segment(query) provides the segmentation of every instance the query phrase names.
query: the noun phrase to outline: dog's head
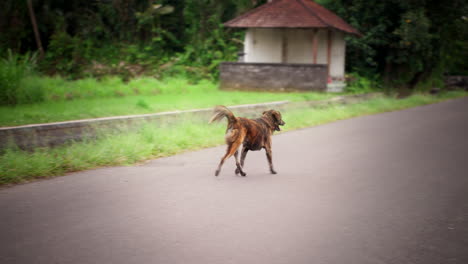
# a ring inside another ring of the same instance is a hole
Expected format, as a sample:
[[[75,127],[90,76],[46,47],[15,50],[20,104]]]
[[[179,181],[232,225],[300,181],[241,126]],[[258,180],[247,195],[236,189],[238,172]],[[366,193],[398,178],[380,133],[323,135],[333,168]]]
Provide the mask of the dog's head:
[[[282,119],[281,113],[279,111],[273,110],[270,110],[263,112],[263,116],[269,119],[272,123],[274,127],[274,130],[278,131],[282,131],[281,130],[279,126],[284,126],[285,124],[285,123]]]

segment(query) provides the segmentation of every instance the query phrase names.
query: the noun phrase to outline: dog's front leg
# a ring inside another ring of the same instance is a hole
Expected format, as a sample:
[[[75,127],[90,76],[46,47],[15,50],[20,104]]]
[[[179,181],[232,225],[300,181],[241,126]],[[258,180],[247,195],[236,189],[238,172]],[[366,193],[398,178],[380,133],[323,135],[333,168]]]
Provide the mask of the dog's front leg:
[[[242,167],[244,166],[244,162],[247,154],[247,152],[250,150],[246,147],[244,145],[242,150],[240,163]]]
[[[271,148],[265,148],[266,152],[267,159],[269,163],[270,171],[272,174],[276,174],[278,173],[274,170],[272,160],[272,153]]]

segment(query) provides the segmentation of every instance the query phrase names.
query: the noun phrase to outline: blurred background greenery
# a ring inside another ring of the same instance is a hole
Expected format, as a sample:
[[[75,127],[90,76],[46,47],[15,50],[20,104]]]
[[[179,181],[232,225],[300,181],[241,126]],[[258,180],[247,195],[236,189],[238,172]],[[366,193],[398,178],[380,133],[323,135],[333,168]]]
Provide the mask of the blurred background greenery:
[[[216,81],[218,77],[218,64],[223,61],[235,61],[242,46],[243,30],[224,28],[222,23],[266,2],[266,0],[94,0],[90,1],[70,0],[3,0],[0,12],[0,94],[0,104],[16,104],[45,100],[44,96],[38,87],[29,87],[27,82],[20,85],[25,76],[59,75],[68,80],[87,78],[102,78],[109,75],[117,76],[126,82],[142,75],[160,79],[168,77],[177,77],[196,82],[203,79]],[[433,1],[425,0],[393,0],[374,2],[362,0],[316,0],[321,4],[336,13],[363,34],[362,38],[349,37],[347,49],[347,72],[351,73],[349,88],[352,92],[369,89],[368,82],[374,88],[396,89],[407,88],[424,90],[442,86],[444,75],[468,75],[468,2],[464,0]],[[32,16],[35,20],[40,41],[35,38]],[[38,51],[40,45],[43,51]]]

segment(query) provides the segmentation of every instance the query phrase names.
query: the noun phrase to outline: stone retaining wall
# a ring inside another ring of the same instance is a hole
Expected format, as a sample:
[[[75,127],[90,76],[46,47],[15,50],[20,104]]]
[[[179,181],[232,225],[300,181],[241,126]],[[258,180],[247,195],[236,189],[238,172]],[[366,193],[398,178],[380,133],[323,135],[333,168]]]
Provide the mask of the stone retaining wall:
[[[294,64],[272,63],[254,63],[232,62],[224,62],[220,64],[220,88],[230,90],[240,90],[285,91],[326,91],[327,87],[327,65],[319,64]]]

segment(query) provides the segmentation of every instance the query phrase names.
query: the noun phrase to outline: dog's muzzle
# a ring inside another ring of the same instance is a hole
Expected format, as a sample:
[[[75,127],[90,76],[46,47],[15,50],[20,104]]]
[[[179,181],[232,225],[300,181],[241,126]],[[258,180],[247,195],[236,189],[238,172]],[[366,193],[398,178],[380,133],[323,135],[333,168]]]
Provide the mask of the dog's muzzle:
[[[276,131],[281,131],[280,127],[278,126],[283,126],[286,124],[284,123],[286,122],[282,121],[278,124],[280,125],[276,125],[275,128]]]

